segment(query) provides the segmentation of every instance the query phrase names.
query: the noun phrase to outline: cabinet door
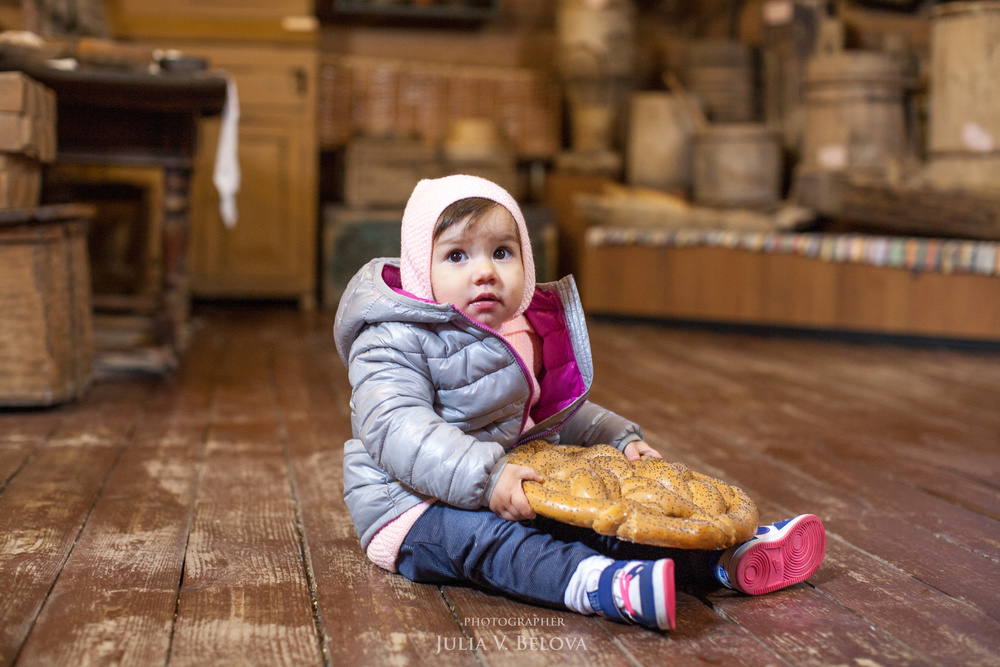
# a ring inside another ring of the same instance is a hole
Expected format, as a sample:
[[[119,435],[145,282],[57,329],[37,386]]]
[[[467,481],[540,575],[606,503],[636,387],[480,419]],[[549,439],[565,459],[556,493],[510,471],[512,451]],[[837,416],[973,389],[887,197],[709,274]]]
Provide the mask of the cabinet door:
[[[306,307],[314,304],[317,200],[317,164],[314,84],[315,80],[315,54],[277,49],[270,51],[231,49],[208,51],[202,53],[234,77],[240,94],[239,157],[242,181],[237,203],[239,219],[231,229],[223,224],[219,210],[219,198],[212,179],[220,119],[211,119],[203,122],[195,180],[192,186],[191,289],[194,295],[230,297],[249,296],[299,298]]]

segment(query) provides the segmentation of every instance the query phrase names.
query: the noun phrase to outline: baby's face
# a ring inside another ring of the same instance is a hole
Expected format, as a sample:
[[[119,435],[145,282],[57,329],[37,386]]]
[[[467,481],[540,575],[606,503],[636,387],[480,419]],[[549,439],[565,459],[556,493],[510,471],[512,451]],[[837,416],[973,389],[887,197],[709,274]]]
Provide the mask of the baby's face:
[[[501,324],[513,317],[519,308],[524,294],[524,275],[517,226],[510,213],[502,207],[496,207],[484,216],[470,229],[466,221],[455,224],[443,231],[434,242],[431,266],[431,284],[435,300],[441,303],[450,303],[474,320],[495,330],[499,330]]]

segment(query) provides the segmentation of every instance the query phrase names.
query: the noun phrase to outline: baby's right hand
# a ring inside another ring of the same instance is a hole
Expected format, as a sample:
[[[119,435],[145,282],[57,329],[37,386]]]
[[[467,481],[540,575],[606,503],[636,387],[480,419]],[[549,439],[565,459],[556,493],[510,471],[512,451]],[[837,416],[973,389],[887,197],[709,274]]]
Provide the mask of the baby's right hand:
[[[531,508],[521,486],[523,480],[542,481],[542,477],[531,467],[508,463],[501,472],[489,501],[489,509],[502,518],[513,521],[517,521],[535,518],[535,513]]]

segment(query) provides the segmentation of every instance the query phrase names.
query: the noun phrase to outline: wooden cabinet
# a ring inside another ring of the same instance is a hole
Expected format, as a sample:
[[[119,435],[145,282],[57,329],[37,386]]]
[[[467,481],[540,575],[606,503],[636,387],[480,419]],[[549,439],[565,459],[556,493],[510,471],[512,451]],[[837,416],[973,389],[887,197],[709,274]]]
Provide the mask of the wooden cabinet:
[[[205,3],[200,0],[110,0],[105,5],[115,36],[207,59],[210,68],[223,70],[236,82],[240,104],[238,151],[242,180],[237,202],[239,219],[231,229],[223,224],[213,174],[221,120],[213,117],[202,122],[191,190],[191,227],[188,271],[191,293],[196,296],[229,297],[296,298],[305,309],[315,305],[318,186],[317,85],[318,75],[317,26],[309,0],[230,0],[224,3]]]
[[[317,58],[314,48],[226,46],[218,47],[189,46],[185,52],[207,58],[213,66],[225,70],[235,80],[240,100],[238,151],[242,180],[237,200],[238,220],[233,227],[225,227],[219,211],[219,198],[212,179],[221,119],[204,121],[202,140],[195,167],[196,177],[192,186],[192,227],[190,275],[192,294],[205,296],[294,297],[307,309],[315,305],[315,265],[317,226],[317,170],[316,96]]]

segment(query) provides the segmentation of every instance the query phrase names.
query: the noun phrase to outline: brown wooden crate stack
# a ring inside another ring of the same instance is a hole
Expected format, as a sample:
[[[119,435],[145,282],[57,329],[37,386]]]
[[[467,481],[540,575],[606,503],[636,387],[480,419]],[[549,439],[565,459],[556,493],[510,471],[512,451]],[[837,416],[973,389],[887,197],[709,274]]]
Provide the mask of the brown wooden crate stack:
[[[56,152],[56,101],[54,91],[20,72],[2,72],[0,76],[0,208],[29,208],[37,206],[40,200],[42,173],[41,164],[54,161]]]
[[[513,194],[518,195],[518,177],[515,163],[509,154],[498,152],[494,154],[485,153],[476,157],[458,158],[436,146],[412,139],[392,139],[358,138],[348,142],[345,151],[344,176],[344,201],[350,208],[363,209],[393,207],[404,207],[419,179],[436,178],[453,173],[465,173],[480,176],[496,182]]]
[[[92,206],[70,204],[29,209],[9,209],[0,211],[0,406],[43,406],[61,403],[83,395],[91,380],[94,355],[89,267],[86,237],[87,224],[93,214]]]
[[[445,140],[450,122],[464,118],[484,118],[496,121],[520,159],[543,159],[555,155],[560,150],[560,88],[542,71],[519,68],[450,65],[328,54],[321,64],[319,99],[319,124],[320,144],[325,149],[341,148],[354,136],[409,137],[440,145]]]

